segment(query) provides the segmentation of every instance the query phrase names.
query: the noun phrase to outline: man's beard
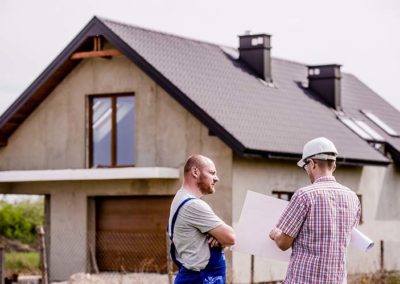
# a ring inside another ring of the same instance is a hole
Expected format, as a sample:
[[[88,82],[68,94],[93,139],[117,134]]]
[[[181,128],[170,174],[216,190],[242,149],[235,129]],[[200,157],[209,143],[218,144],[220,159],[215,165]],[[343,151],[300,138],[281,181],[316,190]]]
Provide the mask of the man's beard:
[[[200,179],[197,183],[197,185],[203,195],[210,194],[214,193],[215,190],[212,185],[205,182],[204,181],[202,177],[200,177]]]

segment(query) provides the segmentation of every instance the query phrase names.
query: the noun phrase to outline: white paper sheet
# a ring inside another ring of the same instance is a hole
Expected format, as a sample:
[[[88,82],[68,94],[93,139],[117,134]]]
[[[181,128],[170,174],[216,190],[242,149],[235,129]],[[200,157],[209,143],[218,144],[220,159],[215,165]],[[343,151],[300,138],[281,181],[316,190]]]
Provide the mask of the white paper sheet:
[[[257,193],[252,191],[248,191],[246,197],[238,223],[235,229],[236,233],[236,243],[232,250],[282,261],[289,261],[291,250],[281,251],[269,237],[269,233],[275,226],[288,203],[288,201],[283,200]],[[373,241],[356,229],[352,230],[351,243],[361,250],[366,251],[373,247]]]
[[[270,232],[275,226],[284,209],[285,209],[288,203],[287,201],[271,197],[258,193],[252,191],[248,191],[245,200],[237,227],[235,228],[236,234],[236,243],[231,250],[265,257],[283,261],[288,261],[291,253],[291,249],[284,252],[279,249],[274,242],[269,237]]]

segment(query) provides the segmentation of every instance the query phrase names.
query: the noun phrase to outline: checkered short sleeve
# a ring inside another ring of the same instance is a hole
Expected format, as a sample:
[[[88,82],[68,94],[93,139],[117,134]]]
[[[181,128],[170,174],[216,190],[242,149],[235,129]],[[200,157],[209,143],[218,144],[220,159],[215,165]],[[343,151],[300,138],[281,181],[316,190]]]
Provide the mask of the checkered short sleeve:
[[[284,233],[291,237],[296,238],[305,220],[309,210],[308,202],[304,199],[303,195],[299,195],[297,191],[293,196],[287,207],[281,217],[276,226],[278,228]]]

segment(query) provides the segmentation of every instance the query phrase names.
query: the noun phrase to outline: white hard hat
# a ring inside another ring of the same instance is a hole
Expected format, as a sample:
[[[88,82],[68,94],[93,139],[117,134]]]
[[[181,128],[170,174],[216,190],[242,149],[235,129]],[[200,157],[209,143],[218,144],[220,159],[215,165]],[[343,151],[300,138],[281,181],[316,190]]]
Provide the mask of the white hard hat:
[[[322,137],[321,137],[311,140],[304,145],[303,151],[302,158],[297,164],[299,167],[303,167],[306,163],[307,159],[312,158],[323,160],[336,160],[336,156],[338,155],[338,152],[335,146],[331,141],[326,138]]]

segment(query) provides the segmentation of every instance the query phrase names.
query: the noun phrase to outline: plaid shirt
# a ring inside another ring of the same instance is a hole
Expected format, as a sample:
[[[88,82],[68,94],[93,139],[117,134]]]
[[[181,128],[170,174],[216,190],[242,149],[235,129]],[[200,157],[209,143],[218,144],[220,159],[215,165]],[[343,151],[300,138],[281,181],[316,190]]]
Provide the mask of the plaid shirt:
[[[349,189],[337,183],[333,176],[324,176],[319,178],[311,185],[297,190],[276,226],[286,234],[295,238],[292,248],[292,252],[286,277],[284,284],[315,283],[319,284],[328,283],[344,283],[346,275],[346,254],[351,235],[352,228],[358,225],[361,209],[360,203],[355,193]]]

